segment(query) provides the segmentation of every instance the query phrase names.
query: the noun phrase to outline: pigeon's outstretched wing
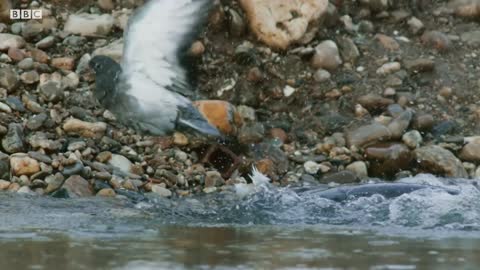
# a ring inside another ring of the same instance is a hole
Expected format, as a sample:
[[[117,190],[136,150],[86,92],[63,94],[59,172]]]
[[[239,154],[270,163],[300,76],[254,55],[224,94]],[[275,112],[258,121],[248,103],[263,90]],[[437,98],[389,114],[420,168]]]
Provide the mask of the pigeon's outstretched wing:
[[[220,136],[218,130],[209,124],[198,111],[194,108],[189,99],[184,96],[192,95],[192,90],[187,80],[186,70],[181,62],[181,55],[185,53],[186,49],[207,17],[213,0],[150,0],[130,18],[124,39],[125,43],[122,65],[123,79],[127,86],[122,88],[128,92],[126,94],[134,98],[142,115],[146,116],[142,123],[160,130],[167,130],[173,124],[180,128],[191,128],[205,134]]]
[[[164,94],[155,89],[137,87],[145,79],[151,80],[164,89],[181,93],[185,95],[190,95],[192,91],[187,79],[186,71],[180,62],[179,56],[194,37],[195,33],[207,17],[213,0],[150,0],[132,16],[125,32],[125,45],[122,66],[124,72],[131,87],[131,94],[139,99],[151,100],[158,96]]]

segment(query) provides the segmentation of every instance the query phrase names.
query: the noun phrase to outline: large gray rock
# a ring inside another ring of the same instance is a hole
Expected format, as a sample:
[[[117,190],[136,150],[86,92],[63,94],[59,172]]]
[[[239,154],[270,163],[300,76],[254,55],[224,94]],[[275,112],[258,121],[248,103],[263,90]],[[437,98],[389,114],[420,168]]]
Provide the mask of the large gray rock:
[[[13,91],[18,86],[19,78],[18,74],[12,69],[8,67],[2,67],[4,68],[0,68],[0,88],[5,88],[9,92]]]
[[[391,133],[389,129],[383,125],[374,123],[369,125],[363,126],[351,131],[347,132],[346,138],[348,146],[355,146],[359,147],[379,141],[387,140],[391,138]]]
[[[11,153],[23,152],[25,151],[24,136],[23,129],[22,125],[15,123],[11,123],[8,128],[8,132],[2,140],[2,146],[4,150],[8,153],[13,154]]]
[[[87,180],[78,175],[73,175],[68,178],[64,183],[62,187],[63,188],[68,192],[69,197],[73,198],[80,197],[86,197],[93,196],[94,194],[90,187],[90,186]]]

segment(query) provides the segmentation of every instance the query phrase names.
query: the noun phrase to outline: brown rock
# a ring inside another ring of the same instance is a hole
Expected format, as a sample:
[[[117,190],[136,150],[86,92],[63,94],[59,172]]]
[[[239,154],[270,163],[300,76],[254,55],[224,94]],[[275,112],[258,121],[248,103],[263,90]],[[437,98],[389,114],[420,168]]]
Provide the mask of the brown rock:
[[[98,0],[98,6],[103,10],[110,11],[114,9],[115,7],[115,6],[112,0]]]
[[[433,70],[435,64],[433,60],[420,58],[421,59],[410,60],[404,61],[404,65],[408,71],[412,72],[429,72]]]
[[[361,146],[380,141],[390,139],[391,133],[389,129],[383,125],[374,123],[369,125],[363,126],[354,130],[347,132],[346,138],[347,140],[347,144],[349,147],[353,146],[357,146],[361,147]]]
[[[51,62],[51,66],[52,66],[59,69],[69,70],[73,70],[75,66],[75,62],[74,58],[70,57],[61,57],[57,58],[53,58]]]
[[[293,43],[300,42],[309,29],[309,27],[314,26],[326,11],[328,6],[328,0],[239,0],[246,14],[251,30],[258,38],[269,46],[278,49],[285,49]]]
[[[192,56],[198,57],[202,55],[205,51],[205,47],[203,43],[200,41],[195,41],[191,46],[189,52]]]
[[[236,111],[234,106],[228,102],[219,100],[202,100],[198,101],[195,101],[194,104],[197,108],[208,121],[211,124],[219,129],[222,133],[227,134],[234,134],[237,132],[237,128],[241,125],[241,118]]]
[[[410,110],[406,110],[398,115],[392,122],[387,125],[389,126],[387,126],[391,133],[391,138],[393,139],[397,139],[401,138],[404,133],[407,129],[410,124],[413,114]]]
[[[424,45],[425,46],[433,48],[439,51],[444,51],[448,50],[451,46],[451,42],[447,35],[437,31],[429,31],[424,33],[421,37],[421,41]]]
[[[18,62],[24,59],[26,55],[25,54],[21,49],[11,47],[11,48],[8,49],[8,55],[13,61]]]
[[[451,1],[450,5],[453,10],[454,10],[456,15],[463,17],[472,18],[479,18],[480,16],[480,1],[476,0],[458,0],[454,1]]]
[[[357,102],[368,110],[376,110],[383,109],[389,105],[394,103],[395,102],[391,99],[385,98],[379,95],[373,94],[368,94],[358,98]]]
[[[11,156],[10,161],[10,165],[12,170],[12,174],[16,176],[25,175],[32,175],[40,171],[40,166],[37,160],[30,158],[28,155],[24,154],[16,154]]]
[[[186,135],[180,132],[175,132],[173,135],[173,143],[176,145],[181,146],[185,146],[189,144],[189,141]]]
[[[288,136],[286,132],[283,129],[279,128],[273,128],[270,130],[270,134],[272,138],[276,138],[280,140],[282,143],[286,143],[288,140]]]
[[[32,48],[27,52],[27,56],[32,58],[37,62],[44,63],[48,63],[49,59],[50,59],[47,53],[39,49],[35,48]]]
[[[9,186],[11,183],[11,182],[4,180],[0,180],[0,190],[7,190]]]
[[[88,181],[78,175],[73,175],[66,179],[62,187],[67,190],[69,196],[74,198],[77,197],[87,197],[92,196],[94,195],[91,189],[90,188]]]
[[[432,115],[428,114],[422,114],[424,115],[419,115],[414,118],[413,124],[413,128],[422,131],[427,131],[431,130],[435,123],[435,121]]]
[[[459,158],[465,161],[477,162],[480,162],[480,144],[479,144],[475,142],[472,142],[465,145],[460,153]]]
[[[104,188],[97,192],[96,196],[107,197],[115,197],[116,195],[115,191],[113,189],[109,188]]]
[[[392,51],[399,50],[400,48],[400,46],[396,40],[386,35],[382,34],[377,34],[376,36],[375,34],[375,39],[386,49]]]
[[[414,151],[415,157],[418,163],[420,169],[426,172],[443,176],[451,177],[466,178],[469,176],[459,159],[455,157],[455,155],[449,151],[439,146],[427,146],[419,148]]]
[[[385,178],[393,177],[397,173],[403,170],[411,169],[411,163],[413,159],[413,155],[409,148],[403,144],[395,143],[382,143],[373,145],[365,149],[365,153],[366,157],[370,162],[369,172],[371,176],[378,177],[387,177]]]

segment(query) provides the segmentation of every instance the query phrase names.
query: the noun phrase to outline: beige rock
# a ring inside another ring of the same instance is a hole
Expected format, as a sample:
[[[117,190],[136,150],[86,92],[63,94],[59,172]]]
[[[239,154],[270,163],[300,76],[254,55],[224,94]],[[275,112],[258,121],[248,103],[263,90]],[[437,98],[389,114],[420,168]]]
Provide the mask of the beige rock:
[[[78,134],[83,137],[92,138],[100,138],[104,135],[107,126],[105,122],[100,122],[92,123],[73,118],[69,118],[71,119],[66,120],[62,128],[68,133]]]
[[[342,60],[340,56],[338,48],[335,42],[330,40],[326,40],[317,45],[315,49],[315,53],[312,59],[312,66],[316,69],[323,68],[331,71],[336,69],[340,65],[342,64]]]
[[[19,154],[12,155],[10,158],[10,164],[13,175],[17,176],[24,175],[31,175],[36,173],[40,171],[40,166],[37,160],[30,158],[28,155],[19,153]]]
[[[109,188],[104,188],[97,192],[96,196],[107,197],[115,197],[116,195],[115,191],[113,189]]]
[[[239,0],[246,14],[251,29],[261,41],[273,48],[283,50],[293,43],[299,42],[304,37],[308,30],[318,22],[326,11],[328,6],[328,0]]]
[[[7,190],[9,186],[11,183],[11,182],[4,180],[0,180],[0,190]]]
[[[73,14],[69,16],[65,24],[64,29],[67,33],[68,32],[75,34],[79,34],[84,36],[107,35],[111,30],[114,24],[114,19],[112,15],[108,14],[96,15],[98,14],[79,13],[81,14]]]
[[[5,51],[9,49],[10,48],[14,48],[18,49],[24,47],[26,43],[24,39],[20,36],[7,33],[0,33],[0,51]]]

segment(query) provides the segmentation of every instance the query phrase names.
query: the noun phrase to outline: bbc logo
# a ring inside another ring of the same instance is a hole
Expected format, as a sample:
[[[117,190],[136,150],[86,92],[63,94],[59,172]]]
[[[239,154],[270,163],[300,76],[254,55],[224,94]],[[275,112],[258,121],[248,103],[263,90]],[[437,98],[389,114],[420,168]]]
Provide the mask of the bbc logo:
[[[40,9],[11,9],[10,12],[10,19],[42,19],[42,10]]]

